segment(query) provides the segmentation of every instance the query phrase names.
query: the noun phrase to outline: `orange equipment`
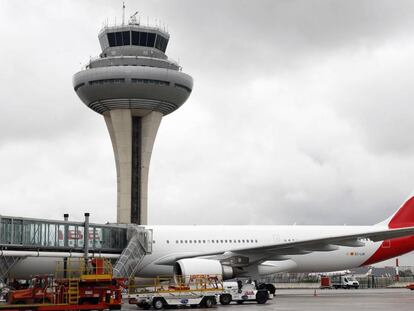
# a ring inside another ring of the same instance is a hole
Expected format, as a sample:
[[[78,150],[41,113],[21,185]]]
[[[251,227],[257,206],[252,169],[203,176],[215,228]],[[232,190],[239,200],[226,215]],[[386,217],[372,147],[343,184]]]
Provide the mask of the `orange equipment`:
[[[78,270],[74,270],[70,268],[65,273],[69,278],[57,278],[53,280],[50,276],[37,277],[32,280],[31,286],[27,289],[10,291],[8,305],[0,305],[0,310],[37,310],[41,311],[54,310],[121,310],[123,279],[116,279],[112,277],[112,267],[109,262],[102,259],[93,259],[89,261],[84,266],[84,258],[76,263]]]

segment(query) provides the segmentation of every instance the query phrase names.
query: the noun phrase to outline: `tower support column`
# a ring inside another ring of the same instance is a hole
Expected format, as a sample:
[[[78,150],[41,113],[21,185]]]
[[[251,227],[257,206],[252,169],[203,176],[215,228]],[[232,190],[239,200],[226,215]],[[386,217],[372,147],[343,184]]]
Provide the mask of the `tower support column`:
[[[147,207],[148,201],[148,179],[150,162],[153,148],[155,140],[163,115],[161,112],[154,111],[142,117],[141,124],[142,137],[141,142],[141,194],[140,198],[141,204],[141,224],[148,224],[148,211]]]
[[[148,199],[148,177],[150,161],[155,138],[162,118],[162,113],[153,111],[143,116],[135,115],[133,110],[125,109],[114,109],[104,114],[104,116],[111,139],[114,151],[117,174],[117,223],[125,223],[148,224],[148,218],[147,205]]]

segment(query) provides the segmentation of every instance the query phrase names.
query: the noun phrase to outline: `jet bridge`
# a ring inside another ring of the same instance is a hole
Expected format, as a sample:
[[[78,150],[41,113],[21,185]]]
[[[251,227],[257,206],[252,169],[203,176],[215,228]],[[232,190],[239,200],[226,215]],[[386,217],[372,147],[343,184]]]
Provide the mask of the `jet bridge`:
[[[125,267],[141,261],[147,253],[152,253],[152,231],[142,226],[119,224],[97,224],[86,222],[75,222],[64,220],[60,221],[52,220],[5,216],[0,216],[0,279],[6,276],[16,263],[28,256],[41,256],[45,254],[51,254],[57,257],[65,257],[69,254],[79,256],[86,252],[100,256],[105,254],[114,257],[127,253],[127,258],[123,256],[121,262],[117,267]]]
[[[108,224],[89,224],[89,231],[85,232],[85,222],[61,221],[18,217],[0,216],[0,248],[2,251],[11,250],[27,250],[62,252],[83,252],[85,247],[85,241],[87,241],[90,253],[111,253],[120,254],[127,245],[127,230],[126,225]]]

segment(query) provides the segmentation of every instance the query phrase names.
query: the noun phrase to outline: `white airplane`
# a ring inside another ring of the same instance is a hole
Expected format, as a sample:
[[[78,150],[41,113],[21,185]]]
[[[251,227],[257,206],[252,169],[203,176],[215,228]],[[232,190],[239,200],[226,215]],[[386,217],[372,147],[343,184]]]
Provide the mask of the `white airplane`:
[[[200,226],[145,226],[153,231],[153,240],[152,253],[144,257],[136,269],[136,275],[140,277],[152,277],[162,275],[222,274],[224,279],[240,276],[258,277],[279,272],[310,272],[343,270],[371,264],[399,256],[414,250],[414,196],[405,202],[395,214],[383,222],[370,226]],[[12,271],[13,275],[27,274],[35,269],[37,273],[52,272],[56,258],[28,257],[17,264]]]

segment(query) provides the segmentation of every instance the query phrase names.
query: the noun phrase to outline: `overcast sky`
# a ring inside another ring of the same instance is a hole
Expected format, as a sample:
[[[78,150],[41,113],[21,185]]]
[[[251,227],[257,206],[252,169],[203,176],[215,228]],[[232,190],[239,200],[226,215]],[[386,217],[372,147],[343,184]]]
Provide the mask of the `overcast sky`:
[[[149,204],[150,224],[374,224],[391,215],[414,189],[414,107],[411,102],[414,97],[414,1],[273,1],[125,1],[127,16],[139,10],[142,24],[160,19],[167,25],[171,36],[166,55],[179,61],[184,71],[194,77],[194,89],[188,101],[178,110],[163,119],[154,147],[150,171]],[[108,19],[110,24],[121,20],[122,1],[17,1],[0,0],[1,69],[0,76],[0,214],[58,219],[67,211],[72,219],[81,220],[84,212],[90,212],[93,222],[114,222],[116,218],[116,173],[112,147],[103,117],[83,105],[72,88],[72,75],[100,51],[97,35],[104,21]]]

